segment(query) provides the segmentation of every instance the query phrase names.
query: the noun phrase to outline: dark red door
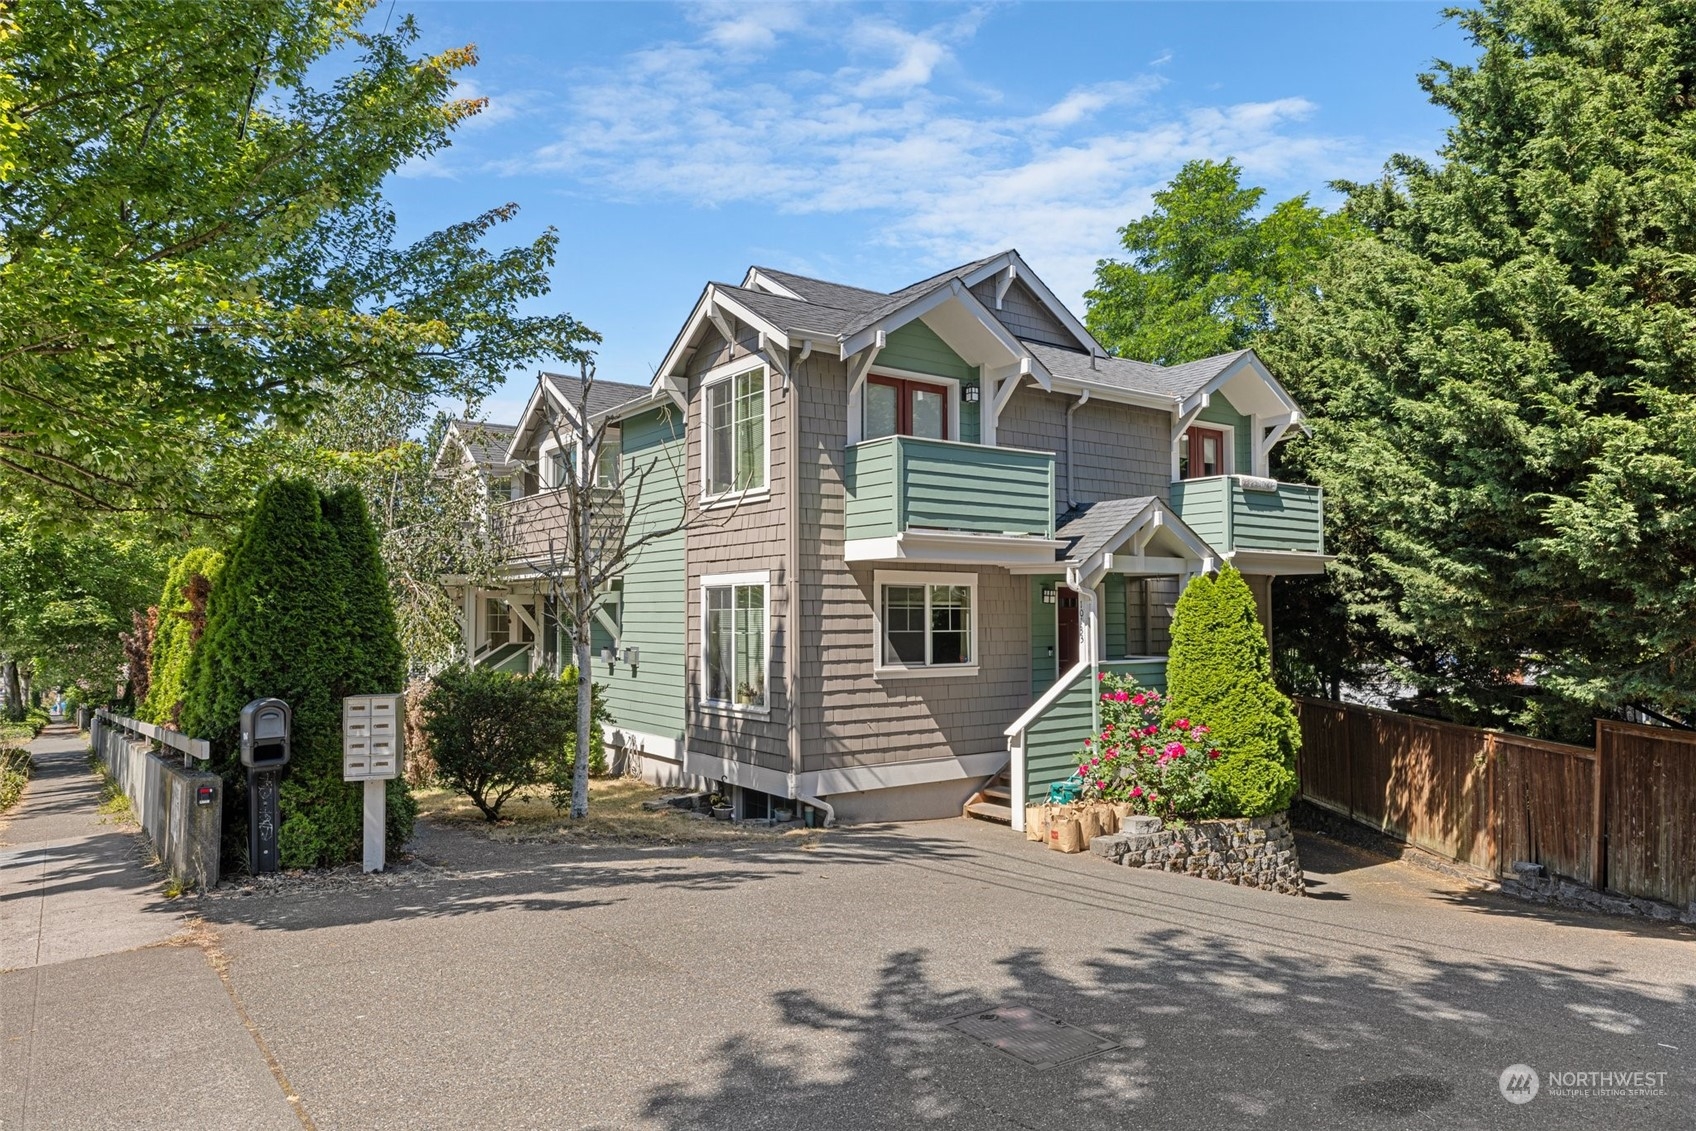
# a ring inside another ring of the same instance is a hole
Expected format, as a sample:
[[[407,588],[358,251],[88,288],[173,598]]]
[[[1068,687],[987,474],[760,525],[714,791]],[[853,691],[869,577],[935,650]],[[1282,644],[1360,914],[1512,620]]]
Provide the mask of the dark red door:
[[[1076,591],[1067,587],[1057,587],[1056,619],[1058,675],[1070,670],[1079,661],[1079,599]]]

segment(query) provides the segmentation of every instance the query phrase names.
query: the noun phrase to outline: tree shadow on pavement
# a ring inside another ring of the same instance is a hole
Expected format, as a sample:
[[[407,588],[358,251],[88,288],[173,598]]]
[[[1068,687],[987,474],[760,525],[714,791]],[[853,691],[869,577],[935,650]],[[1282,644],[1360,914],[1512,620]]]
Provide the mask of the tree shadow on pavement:
[[[895,834],[870,826],[841,831],[822,843],[806,845],[773,840],[669,846],[557,843],[493,842],[459,830],[433,829],[420,859],[381,875],[363,876],[348,869],[305,876],[270,890],[220,890],[200,899],[196,913],[213,924],[243,924],[260,929],[304,930],[369,922],[482,914],[500,911],[567,911],[619,903],[651,891],[730,892],[792,875],[813,864],[884,866],[897,854],[941,859],[970,855],[956,842],[939,838]]]
[[[1507,960],[1434,961],[1413,953],[1333,960],[1272,950],[1244,940],[1174,929],[1143,936],[1135,947],[1109,948],[1089,962],[1060,964],[1036,946],[1007,953],[994,976],[956,970],[946,955],[910,950],[887,955],[863,1000],[845,1002],[808,988],[775,993],[779,1025],[726,1038],[685,1077],[649,1086],[641,1109],[649,1125],[664,1128],[864,1127],[1117,1129],[1136,1126],[1377,1127],[1687,1127],[1696,1094],[1687,1054],[1664,1046],[1690,1047],[1691,992],[1633,982],[1612,968],[1582,969]],[[1119,1042],[1117,1050],[1041,1071],[946,1027],[951,1018],[1018,1003]],[[1665,1095],[1581,1100],[1547,1095],[1530,1114],[1507,1102],[1497,1086],[1503,1069],[1522,1062],[1540,1071],[1623,1069],[1665,1073]]]

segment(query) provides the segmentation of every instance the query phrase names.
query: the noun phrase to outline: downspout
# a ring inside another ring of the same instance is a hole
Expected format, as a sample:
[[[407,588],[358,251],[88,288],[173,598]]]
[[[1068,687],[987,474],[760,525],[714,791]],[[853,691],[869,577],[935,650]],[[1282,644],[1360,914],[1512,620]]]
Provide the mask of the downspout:
[[[1077,505],[1073,488],[1074,484],[1074,471],[1073,415],[1090,400],[1090,390],[1085,389],[1075,404],[1067,409],[1065,419],[1065,442],[1067,466],[1066,477],[1066,490],[1068,509]]]
[[[798,694],[799,685],[798,668],[802,651],[799,644],[801,615],[800,572],[801,543],[800,532],[800,506],[802,470],[798,378],[793,363],[785,375],[785,408],[788,444],[788,461],[786,513],[786,641],[784,675],[787,706],[787,741],[789,762],[788,791],[791,798],[825,812],[825,828],[835,824],[834,809],[821,799],[800,795],[798,788],[801,768],[801,751]]]

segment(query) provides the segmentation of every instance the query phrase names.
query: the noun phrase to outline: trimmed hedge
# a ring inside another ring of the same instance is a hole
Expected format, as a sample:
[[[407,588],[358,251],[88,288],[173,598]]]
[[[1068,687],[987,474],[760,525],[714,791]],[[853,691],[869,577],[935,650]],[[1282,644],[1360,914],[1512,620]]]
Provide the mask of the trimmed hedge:
[[[241,707],[255,698],[271,696],[286,700],[293,710],[292,756],[280,790],[279,854],[284,867],[331,866],[360,858],[362,847],[362,784],[341,781],[341,701],[346,695],[396,693],[402,689],[405,668],[374,530],[359,492],[349,487],[324,498],[309,482],[279,479],[265,487],[229,554],[209,604],[205,636],[190,654],[183,729],[213,742],[215,767],[226,779],[226,851],[246,852],[246,773],[239,760],[237,729]],[[403,782],[394,781],[388,791],[388,843],[392,851],[409,839],[416,808]]]
[[[1228,565],[1215,577],[1204,575],[1193,579],[1178,601],[1173,618],[1167,672],[1167,723],[1183,718],[1208,725],[1212,742],[1222,753],[1211,772],[1224,815],[1252,817],[1287,809],[1297,790],[1296,759],[1301,733],[1292,702],[1273,683],[1270,647],[1255,608],[1254,595],[1238,571]]]
[[[160,725],[176,726],[185,694],[190,656],[197,642],[193,621],[195,602],[189,595],[197,577],[207,586],[215,585],[223,564],[223,555],[215,549],[195,548],[178,557],[169,570],[158,605],[158,622],[154,631],[150,664],[149,692],[139,708],[141,718]]]

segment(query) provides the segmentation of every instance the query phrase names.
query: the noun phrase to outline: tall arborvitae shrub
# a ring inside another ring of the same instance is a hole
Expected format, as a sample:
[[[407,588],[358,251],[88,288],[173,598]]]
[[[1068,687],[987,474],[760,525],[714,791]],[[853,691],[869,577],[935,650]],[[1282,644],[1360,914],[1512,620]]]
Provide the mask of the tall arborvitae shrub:
[[[1193,580],[1181,596],[1174,611],[1167,675],[1167,722],[1185,718],[1211,727],[1210,741],[1222,751],[1211,772],[1226,815],[1258,816],[1288,808],[1297,788],[1296,759],[1301,734],[1292,703],[1273,683],[1270,648],[1256,611],[1253,593],[1235,568],[1228,566],[1215,578],[1204,575]]]
[[[280,793],[282,825],[279,834],[280,860],[287,867],[328,866],[359,857],[362,839],[362,785],[341,781],[341,708],[344,695],[400,691],[403,668],[373,534],[357,492],[326,502],[309,482],[279,480],[265,487],[228,557],[209,606],[205,637],[190,656],[190,683],[183,714],[184,730],[213,741],[217,766],[227,779],[226,847],[240,850],[246,841],[246,776],[236,744],[240,708],[256,697],[278,697],[290,703],[293,712],[292,755]],[[390,801],[389,837],[396,847],[410,835],[411,806]]]
[[[179,726],[190,656],[203,632],[209,590],[221,570],[224,555],[212,548],[195,548],[178,557],[169,571],[158,606],[159,614],[151,651],[149,690],[139,716],[157,724],[173,727]]]

